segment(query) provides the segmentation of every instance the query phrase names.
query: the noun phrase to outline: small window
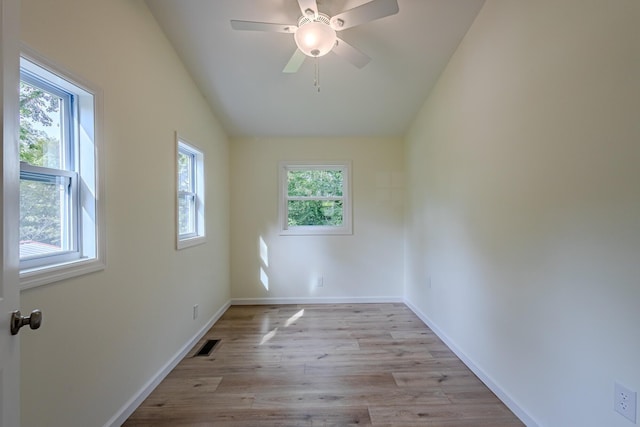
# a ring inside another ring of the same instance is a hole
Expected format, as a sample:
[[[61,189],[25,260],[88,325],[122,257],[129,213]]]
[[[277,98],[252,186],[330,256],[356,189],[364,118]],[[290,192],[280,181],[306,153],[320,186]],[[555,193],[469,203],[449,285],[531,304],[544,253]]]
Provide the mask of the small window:
[[[204,160],[202,152],[192,144],[177,136],[177,201],[176,206],[177,218],[177,249],[203,243],[205,237],[204,214]]]
[[[23,52],[20,62],[19,114],[20,122],[19,146],[20,162],[20,204],[19,208],[20,262],[20,276],[23,289],[83,274],[104,268],[103,250],[102,206],[98,204],[100,189],[99,148],[96,127],[96,99],[98,91],[34,53]]]
[[[321,163],[299,162],[282,162],[280,166],[280,214],[281,234],[292,235],[309,235],[352,234],[351,217],[350,182],[350,162],[325,162]]]

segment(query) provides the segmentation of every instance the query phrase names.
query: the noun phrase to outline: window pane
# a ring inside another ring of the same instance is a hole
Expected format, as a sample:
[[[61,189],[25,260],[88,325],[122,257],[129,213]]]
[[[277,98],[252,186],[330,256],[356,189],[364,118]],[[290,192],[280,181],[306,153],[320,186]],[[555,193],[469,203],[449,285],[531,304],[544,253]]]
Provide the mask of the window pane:
[[[290,200],[288,203],[288,226],[343,226],[343,201],[299,200]]]
[[[194,156],[183,152],[179,152],[178,157],[178,191],[185,191],[192,192],[194,191],[193,186],[193,160]]]
[[[65,213],[67,196],[66,185],[56,181],[55,177],[50,181],[20,180],[20,258],[54,253],[69,249],[67,241],[68,226],[65,222],[67,217]]]
[[[188,194],[186,195],[179,195],[178,204],[178,229],[180,235],[191,234],[196,232],[195,223],[195,196]]]
[[[295,196],[320,197],[331,196],[342,196],[343,180],[343,172],[340,170],[310,170],[288,170],[288,196]]]
[[[60,97],[28,83],[20,82],[20,160],[36,166],[41,166],[58,169],[64,169],[63,134],[63,103]]]

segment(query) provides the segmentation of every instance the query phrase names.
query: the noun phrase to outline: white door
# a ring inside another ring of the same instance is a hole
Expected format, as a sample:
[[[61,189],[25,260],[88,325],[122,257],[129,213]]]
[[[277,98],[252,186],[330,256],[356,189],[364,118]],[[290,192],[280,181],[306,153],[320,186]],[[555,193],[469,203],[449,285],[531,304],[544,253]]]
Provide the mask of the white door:
[[[19,182],[19,166],[17,149],[18,121],[19,48],[19,0],[0,0],[0,98],[2,102],[0,113],[0,134],[2,149],[0,169],[0,232],[2,243],[0,254],[2,261],[2,275],[0,279],[0,427],[15,427],[20,425],[20,396],[19,335],[10,335],[10,319],[12,311],[20,309],[18,268],[19,256],[18,236],[19,224],[18,200]]]

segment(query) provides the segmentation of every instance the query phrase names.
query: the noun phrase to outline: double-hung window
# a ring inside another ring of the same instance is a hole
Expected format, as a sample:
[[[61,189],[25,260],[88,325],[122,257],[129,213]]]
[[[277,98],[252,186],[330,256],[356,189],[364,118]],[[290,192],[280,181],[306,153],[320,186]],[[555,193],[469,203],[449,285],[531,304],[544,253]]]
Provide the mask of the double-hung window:
[[[279,210],[281,234],[290,235],[352,234],[351,217],[350,179],[351,162],[280,162],[280,206]]]
[[[177,135],[177,245],[178,249],[203,243],[205,238],[204,211],[204,161],[203,152]]]
[[[21,57],[19,102],[20,118],[19,150],[20,156],[20,213],[19,220],[21,281],[24,287],[30,287],[82,274],[102,268],[99,225],[101,213],[98,204],[98,148],[96,134],[96,93],[46,61],[33,55]]]

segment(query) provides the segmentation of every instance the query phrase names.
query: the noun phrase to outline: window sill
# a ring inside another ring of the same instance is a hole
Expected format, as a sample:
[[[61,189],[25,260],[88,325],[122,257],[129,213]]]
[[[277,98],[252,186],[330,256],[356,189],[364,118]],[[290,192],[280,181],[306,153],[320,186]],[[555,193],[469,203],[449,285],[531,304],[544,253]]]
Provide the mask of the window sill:
[[[20,289],[24,290],[40,286],[83,275],[102,270],[105,268],[105,264],[101,261],[95,258],[85,259],[43,267],[26,270],[20,272]]]
[[[186,248],[203,244],[207,241],[205,236],[196,236],[196,237],[179,240],[177,242],[177,250],[185,249]]]
[[[352,235],[353,233],[351,228],[347,227],[329,227],[318,226],[314,227],[294,227],[280,230],[280,235],[286,236],[288,235],[295,236],[318,235],[322,236],[323,235],[329,236],[336,235]]]

